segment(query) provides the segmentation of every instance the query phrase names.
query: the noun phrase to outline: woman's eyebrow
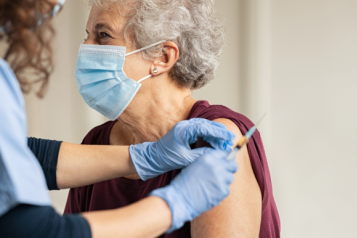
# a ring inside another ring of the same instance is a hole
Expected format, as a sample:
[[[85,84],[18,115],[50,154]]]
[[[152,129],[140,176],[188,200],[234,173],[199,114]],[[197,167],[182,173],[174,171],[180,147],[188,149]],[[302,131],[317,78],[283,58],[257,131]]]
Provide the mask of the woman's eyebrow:
[[[95,29],[98,31],[99,30],[106,29],[113,32],[114,31],[108,24],[104,23],[98,23],[95,25]]]

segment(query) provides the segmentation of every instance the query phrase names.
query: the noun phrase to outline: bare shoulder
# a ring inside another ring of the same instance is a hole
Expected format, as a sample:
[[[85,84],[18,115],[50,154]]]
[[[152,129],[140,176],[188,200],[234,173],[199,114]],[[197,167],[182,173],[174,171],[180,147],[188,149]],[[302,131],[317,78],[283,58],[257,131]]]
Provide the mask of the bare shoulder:
[[[226,237],[235,238],[233,237],[257,238],[259,234],[261,218],[262,204],[262,199],[261,192],[252,168],[248,152],[246,147],[243,147],[239,154],[236,157],[239,167],[238,171],[235,175],[235,179],[231,186],[231,193],[220,205],[203,214],[191,222],[191,234],[193,238],[213,238]],[[220,118],[215,120],[213,120],[223,124],[236,135],[234,142],[237,144],[242,134],[236,124],[228,119]]]
[[[236,145],[237,144],[239,140],[242,135],[241,131],[240,130],[235,123],[228,119],[224,118],[219,118],[214,120],[214,121],[221,123],[225,125],[227,129],[234,133],[236,136],[234,140],[234,145]]]

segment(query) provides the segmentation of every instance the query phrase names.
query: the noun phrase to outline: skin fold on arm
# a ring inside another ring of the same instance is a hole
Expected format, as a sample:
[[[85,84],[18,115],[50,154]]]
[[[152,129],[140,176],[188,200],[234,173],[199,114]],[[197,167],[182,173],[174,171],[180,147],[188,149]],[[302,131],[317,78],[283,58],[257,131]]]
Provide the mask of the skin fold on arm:
[[[239,166],[239,168],[235,175],[234,181],[230,186],[231,192],[229,196],[219,205],[198,217],[191,222],[191,236],[194,238],[233,238],[237,237],[252,238],[258,238],[260,228],[262,205],[262,195],[251,165],[247,148],[245,145],[237,155],[236,160]],[[231,121],[227,119],[218,119],[214,120],[223,124],[236,135],[234,142],[234,146],[236,146],[242,134],[238,127]]]

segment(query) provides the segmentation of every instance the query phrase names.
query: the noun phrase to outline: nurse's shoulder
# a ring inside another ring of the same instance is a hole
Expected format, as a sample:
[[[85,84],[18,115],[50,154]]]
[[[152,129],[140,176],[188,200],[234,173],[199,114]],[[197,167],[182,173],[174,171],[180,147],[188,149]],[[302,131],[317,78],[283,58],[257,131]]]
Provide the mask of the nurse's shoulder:
[[[0,59],[0,102],[2,105],[2,109],[4,109],[4,107],[14,106],[18,106],[22,109],[24,109],[24,101],[20,85],[13,71],[7,62],[1,58]]]

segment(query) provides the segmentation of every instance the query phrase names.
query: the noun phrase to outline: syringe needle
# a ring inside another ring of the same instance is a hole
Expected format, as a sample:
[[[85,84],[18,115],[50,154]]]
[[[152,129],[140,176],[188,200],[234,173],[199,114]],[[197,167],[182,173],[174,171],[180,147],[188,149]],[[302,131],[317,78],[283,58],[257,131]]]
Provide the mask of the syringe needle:
[[[236,155],[243,146],[248,143],[249,140],[253,135],[256,130],[256,126],[263,120],[267,113],[266,111],[263,115],[254,126],[249,129],[246,134],[242,136],[237,145],[230,153],[227,158],[227,160],[235,159]]]
[[[266,111],[260,119],[259,119],[255,125],[255,126],[259,125],[264,118],[267,114],[267,113]]]

